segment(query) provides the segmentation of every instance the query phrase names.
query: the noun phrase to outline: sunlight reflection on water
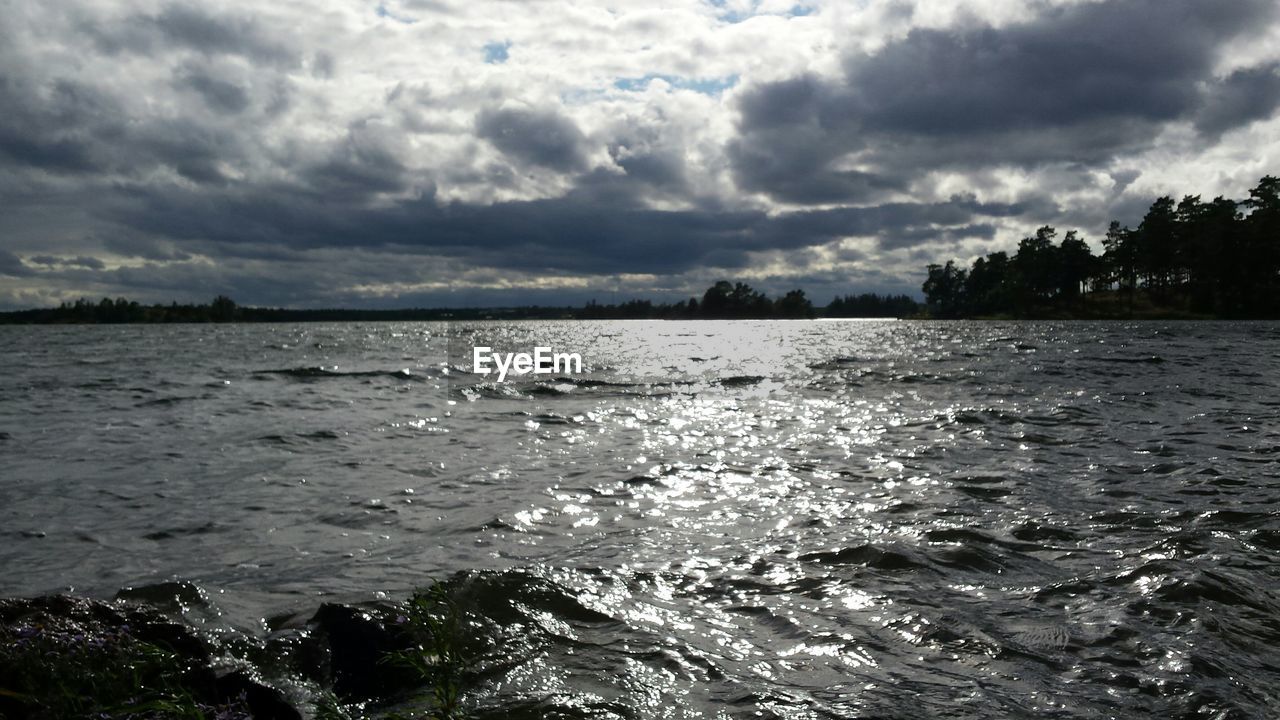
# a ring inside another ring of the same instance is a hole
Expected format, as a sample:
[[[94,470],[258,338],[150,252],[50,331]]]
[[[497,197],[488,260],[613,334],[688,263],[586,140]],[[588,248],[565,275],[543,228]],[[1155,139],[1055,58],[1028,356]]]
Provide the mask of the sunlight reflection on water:
[[[107,596],[120,587],[180,577],[210,589],[219,622],[253,630],[268,614],[334,597],[402,596],[429,577],[455,574],[523,658],[476,696],[509,710],[518,699],[573,716],[1007,717],[1056,712],[1072,717],[1123,716],[1156,708],[1187,717],[1269,707],[1276,685],[1241,682],[1280,657],[1274,555],[1280,548],[1274,447],[1280,442],[1280,403],[1274,364],[1280,332],[1275,324],[565,322],[442,325],[425,324],[5,329],[9,375],[0,389],[0,528],[4,591],[28,594],[67,587]],[[460,339],[513,349],[541,344],[584,353],[583,375],[526,377],[502,384],[474,374],[445,346]]]

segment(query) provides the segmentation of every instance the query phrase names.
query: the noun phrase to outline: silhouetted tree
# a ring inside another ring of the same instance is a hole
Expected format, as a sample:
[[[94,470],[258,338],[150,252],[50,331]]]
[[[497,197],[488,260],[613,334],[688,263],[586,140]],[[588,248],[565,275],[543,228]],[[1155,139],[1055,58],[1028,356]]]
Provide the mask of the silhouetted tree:
[[[816,314],[813,305],[807,298],[803,290],[797,289],[788,292],[774,304],[774,313],[776,317],[796,319],[805,318],[813,318]]]
[[[1280,311],[1280,214],[1280,178],[1265,176],[1250,192],[1250,197],[1242,203],[1249,211],[1243,222],[1243,248],[1246,259],[1245,269],[1241,278],[1246,301],[1255,314],[1272,314]]]
[[[1046,226],[1021,241],[1012,260],[995,253],[974,261],[959,294],[953,288],[954,280],[965,272],[950,266],[929,265],[925,289],[932,313],[943,318],[966,315],[1039,313],[1080,307],[1082,292],[1087,288],[1095,292],[1118,291],[1126,299],[1130,314],[1140,290],[1153,307],[1234,317],[1280,317],[1280,179],[1266,175],[1250,192],[1249,198],[1239,203],[1220,196],[1209,202],[1191,194],[1176,203],[1170,195],[1155,199],[1135,230],[1113,221],[1102,241],[1104,253],[1097,258],[1076,231],[1068,232],[1057,247],[1053,243],[1055,229]]]
[[[864,293],[857,295],[837,296],[824,310],[823,314],[828,317],[845,318],[902,318],[916,316],[920,311],[920,305],[913,299],[905,295],[880,295],[873,293]]]
[[[229,297],[222,295],[218,295],[213,301],[210,306],[210,319],[214,322],[230,322],[236,319],[238,314],[238,309],[236,303]]]
[[[1147,285],[1162,292],[1175,282],[1178,269],[1175,262],[1178,255],[1177,219],[1174,201],[1170,196],[1163,196],[1153,203],[1137,229],[1137,255],[1139,262],[1139,271],[1145,276]]]
[[[1019,244],[1018,251],[1013,260],[1013,265],[1017,275],[1015,298],[1023,310],[1043,304],[1053,296],[1058,288],[1057,273],[1057,255],[1053,240],[1056,236],[1056,229],[1043,225],[1034,236],[1024,238]]]
[[[1010,262],[1007,253],[1000,251],[975,260],[966,279],[964,295],[967,303],[966,314],[977,315],[997,314],[1007,311],[1011,305],[1010,296],[1012,282]]]
[[[1065,235],[1057,251],[1058,296],[1067,302],[1073,302],[1079,298],[1085,284],[1096,271],[1095,259],[1088,245],[1077,236],[1077,231],[1072,230]]]
[[[960,317],[965,308],[964,288],[967,272],[956,268],[953,261],[948,261],[944,266],[928,265],[928,277],[922,287],[930,313],[933,317],[950,318]]]
[[[1118,221],[1112,221],[1103,242],[1104,249],[1103,264],[1108,281],[1114,281],[1125,291],[1131,313],[1138,278],[1137,261],[1137,247],[1134,232],[1127,227],[1122,227]]]
[[[701,305],[701,313],[703,317],[725,319],[759,317],[769,317],[772,313],[772,304],[766,296],[742,282],[732,283],[721,279],[704,293]]]

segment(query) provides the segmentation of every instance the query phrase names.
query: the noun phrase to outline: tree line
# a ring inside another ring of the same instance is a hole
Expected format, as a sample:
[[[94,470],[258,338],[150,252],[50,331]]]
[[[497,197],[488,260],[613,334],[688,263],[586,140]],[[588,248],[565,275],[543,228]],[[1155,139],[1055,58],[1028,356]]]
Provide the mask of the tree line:
[[[719,280],[699,297],[672,303],[656,303],[649,300],[631,300],[616,304],[599,304],[593,300],[582,307],[560,306],[530,306],[473,308],[347,309],[291,309],[242,306],[222,294],[207,304],[163,304],[145,305],[123,298],[104,298],[98,302],[82,299],[53,308],[0,313],[0,323],[170,323],[471,320],[490,319],[512,320],[523,319],[798,319],[820,317],[909,317],[919,314],[922,307],[907,295],[880,295],[868,293],[838,297],[824,307],[816,307],[799,288],[774,299],[746,283]]]
[[[1046,225],[1020,241],[1016,253],[996,252],[976,259],[967,270],[951,262],[929,265],[923,289],[929,314],[934,317],[1074,315],[1079,316],[1133,315],[1137,304],[1148,311],[1231,318],[1280,317],[1280,179],[1266,175],[1241,202],[1219,196],[1209,201],[1189,195],[1176,202],[1170,195],[1156,199],[1135,229],[1113,221],[1102,241],[1103,254],[1097,256],[1074,229],[1057,240],[1057,230]]]

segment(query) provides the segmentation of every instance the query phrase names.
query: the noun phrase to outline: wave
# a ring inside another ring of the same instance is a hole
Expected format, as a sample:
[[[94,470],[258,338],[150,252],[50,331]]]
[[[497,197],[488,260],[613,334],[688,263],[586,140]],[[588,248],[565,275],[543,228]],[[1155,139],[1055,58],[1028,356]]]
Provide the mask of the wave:
[[[257,370],[251,373],[256,376],[281,376],[301,380],[355,378],[388,378],[400,380],[422,380],[424,376],[405,369],[390,371],[381,370],[367,371],[340,371],[322,366],[307,366],[304,367]]]

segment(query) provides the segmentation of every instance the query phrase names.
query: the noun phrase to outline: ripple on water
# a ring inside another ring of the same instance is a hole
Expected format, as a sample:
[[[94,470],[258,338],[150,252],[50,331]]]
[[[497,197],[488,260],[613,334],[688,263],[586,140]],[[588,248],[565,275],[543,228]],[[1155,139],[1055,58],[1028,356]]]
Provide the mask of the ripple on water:
[[[0,474],[0,566],[10,595],[64,588],[155,603],[260,658],[298,651],[319,598],[390,603],[435,576],[470,615],[481,655],[468,697],[482,717],[1187,717],[1267,717],[1280,702],[1280,598],[1277,593],[1280,407],[1275,367],[1280,331],[1273,323],[667,323],[529,322],[454,326],[455,337],[496,337],[495,346],[547,345],[584,352],[584,374],[500,383],[473,375],[446,353],[447,327],[431,323],[223,327],[159,327],[138,329],[154,353],[136,353],[99,328],[0,328],[21,342],[0,342],[6,373],[0,431],[6,470]]]

